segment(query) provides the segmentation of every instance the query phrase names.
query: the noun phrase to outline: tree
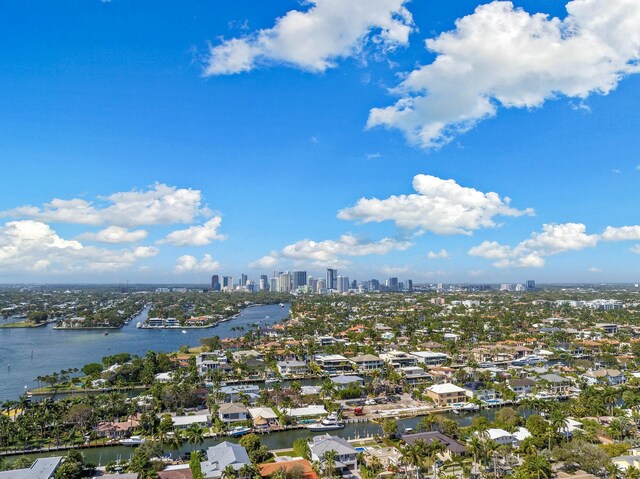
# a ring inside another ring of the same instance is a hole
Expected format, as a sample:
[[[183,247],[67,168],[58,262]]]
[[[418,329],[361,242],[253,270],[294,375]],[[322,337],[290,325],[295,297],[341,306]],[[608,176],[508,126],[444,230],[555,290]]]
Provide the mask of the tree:
[[[564,444],[560,447],[553,448],[552,457],[558,461],[564,462],[569,469],[581,469],[592,474],[598,474],[610,461],[609,456],[603,449],[596,445],[580,440],[574,440]]]
[[[525,457],[521,466],[517,468],[515,475],[516,479],[549,479],[553,473],[548,459],[541,455],[530,455]]]
[[[391,419],[385,419],[383,423],[382,424],[382,429],[384,433],[387,437],[392,438],[397,434],[398,430],[398,426],[397,422]]]
[[[334,450],[326,450],[323,456],[324,464],[324,469],[325,477],[331,477],[335,468],[337,456],[337,452]]]
[[[204,479],[204,475],[201,469],[201,460],[200,451],[193,451],[191,454],[189,464],[193,479]]]
[[[306,438],[297,438],[293,443],[293,451],[296,456],[305,458],[305,459],[309,460],[310,456],[310,449],[309,444]]]
[[[87,364],[81,368],[81,372],[87,376],[96,376],[102,372],[103,368],[103,366],[99,363],[91,363]]]
[[[195,449],[195,446],[204,442],[204,431],[202,427],[197,424],[192,424],[187,428],[186,433],[187,441],[193,445],[193,449]]]

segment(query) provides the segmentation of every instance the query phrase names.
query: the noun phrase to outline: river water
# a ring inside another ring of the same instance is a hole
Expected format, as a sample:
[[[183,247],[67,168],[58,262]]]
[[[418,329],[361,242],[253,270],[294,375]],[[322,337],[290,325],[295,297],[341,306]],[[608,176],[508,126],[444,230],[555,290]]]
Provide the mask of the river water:
[[[178,329],[166,329],[156,330],[136,328],[136,323],[143,321],[147,318],[147,309],[122,328],[117,330],[108,330],[108,335],[104,336],[104,330],[54,330],[52,324],[37,328],[0,328],[0,401],[17,398],[24,392],[25,387],[31,389],[37,386],[35,377],[70,368],[79,368],[88,363],[101,361],[102,357],[124,352],[142,356],[151,350],[159,352],[170,352],[178,350],[182,345],[197,346],[200,338],[217,335],[222,338],[242,336],[254,323],[266,326],[282,321],[289,314],[289,306],[282,307],[275,305],[250,307],[242,310],[241,316],[208,329],[188,329],[185,335]],[[245,331],[237,331],[241,326]]]

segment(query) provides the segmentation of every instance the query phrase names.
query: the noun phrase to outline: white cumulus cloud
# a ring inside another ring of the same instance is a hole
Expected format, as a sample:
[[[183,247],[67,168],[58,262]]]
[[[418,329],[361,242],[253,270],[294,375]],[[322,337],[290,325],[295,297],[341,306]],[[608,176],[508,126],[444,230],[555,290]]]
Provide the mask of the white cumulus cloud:
[[[174,270],[175,274],[181,274],[190,272],[205,273],[210,273],[220,268],[220,263],[212,258],[211,254],[206,254],[199,260],[191,255],[184,255],[177,258]]]
[[[106,224],[124,227],[132,227],[144,225],[192,223],[197,216],[208,216],[210,213],[208,209],[202,206],[202,191],[186,188],[179,188],[162,184],[156,184],[146,190],[140,191],[118,192],[99,199],[95,202],[77,198],[68,200],[56,198],[40,207],[32,206],[25,206],[2,212],[0,216],[29,218],[48,223],[63,223],[97,225]]]
[[[500,108],[535,108],[554,98],[565,97],[583,100],[592,94],[606,95],[615,89],[622,77],[639,72],[640,44],[640,3],[636,0],[574,0],[566,3],[567,15],[563,20],[540,13],[531,14],[507,1],[496,1],[478,6],[474,13],[456,21],[456,28],[426,41],[427,49],[436,54],[435,61],[410,72],[392,92],[400,97],[394,105],[370,110],[368,127],[380,126],[401,129],[410,142],[424,148],[435,148],[450,142],[455,136],[472,128],[481,120],[495,116]]]
[[[429,251],[427,255],[428,259],[444,259],[449,258],[449,252],[445,249],[441,249],[441,250],[437,252],[433,251]]]
[[[532,209],[519,210],[509,206],[511,200],[507,197],[502,198],[495,192],[484,193],[473,188],[461,186],[452,179],[446,180],[433,176],[420,174],[414,177],[413,186],[415,194],[392,196],[385,199],[360,199],[355,206],[339,211],[338,218],[358,221],[362,223],[389,221],[394,221],[401,228],[419,229],[445,235],[460,234],[470,234],[473,230],[496,227],[494,216],[508,216],[513,217],[534,214]]]
[[[243,37],[229,39],[211,47],[204,71],[205,76],[231,74],[249,71],[259,65],[273,63],[281,63],[314,72],[322,72],[329,68],[334,67],[338,59],[350,57],[359,53],[368,41],[389,50],[408,43],[408,38],[413,29],[412,14],[403,6],[408,0],[309,0],[303,3],[310,6],[306,11],[292,10],[276,20],[273,28],[263,29]]]
[[[601,236],[603,240],[610,241],[621,241],[636,240],[640,240],[640,226],[636,225],[632,226],[628,226],[616,227],[608,226],[602,234]]]
[[[310,262],[316,266],[343,266],[347,264],[343,258],[348,257],[357,257],[375,254],[384,255],[395,250],[405,250],[414,245],[406,239],[385,238],[375,241],[366,239],[350,234],[344,234],[337,240],[326,240],[318,242],[307,239],[285,246],[281,251],[273,251],[268,255],[250,264],[251,267],[270,267],[274,265],[281,259],[303,262]]]
[[[97,232],[89,232],[81,234],[78,238],[80,240],[84,240],[111,244],[128,243],[133,243],[141,241],[147,237],[148,233],[146,230],[138,230],[130,231],[125,228],[117,226],[110,226]]]
[[[599,240],[599,235],[586,233],[586,225],[578,223],[566,223],[564,224],[544,224],[542,232],[532,234],[530,238],[513,247],[500,244],[494,241],[486,241],[470,249],[468,254],[489,259],[497,259],[493,266],[500,268],[511,267],[542,267],[545,263],[544,257],[570,251],[576,251],[596,246]]]
[[[169,233],[164,239],[159,242],[176,246],[202,246],[207,245],[216,240],[224,240],[225,236],[217,232],[222,222],[222,217],[216,216],[201,225],[193,226],[186,229],[178,230]]]
[[[263,257],[255,261],[249,263],[248,267],[252,269],[269,269],[277,265],[278,261],[277,253],[271,253],[273,254],[263,256]]]
[[[83,272],[90,271],[97,272],[118,270],[131,266],[142,259],[154,256],[159,252],[155,247],[142,246],[131,249],[110,249],[87,246],[76,240],[67,240],[58,235],[50,226],[40,221],[28,220],[12,221],[0,226],[0,270],[4,273],[15,273],[28,272],[51,273]]]

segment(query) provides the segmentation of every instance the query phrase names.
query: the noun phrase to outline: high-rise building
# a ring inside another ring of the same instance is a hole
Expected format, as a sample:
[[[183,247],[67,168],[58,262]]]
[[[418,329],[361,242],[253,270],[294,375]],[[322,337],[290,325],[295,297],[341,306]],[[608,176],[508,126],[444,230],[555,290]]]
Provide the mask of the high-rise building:
[[[219,280],[219,275],[212,275],[211,280],[211,289],[215,291],[220,291],[221,287]]]
[[[318,279],[315,278],[311,276],[309,278],[308,276],[307,284],[312,292],[317,292]]]
[[[526,290],[531,291],[535,290],[536,288],[535,280],[527,280],[526,283]]]
[[[239,282],[239,286],[242,287],[246,286],[248,278],[246,274],[241,274]]]
[[[407,279],[405,283],[406,289],[408,292],[413,292],[413,283],[411,279]]]
[[[292,274],[292,288],[295,292],[299,287],[307,285],[307,272],[305,271],[294,271]]]
[[[269,284],[267,275],[260,275],[259,286],[259,290],[262,291],[268,291],[269,289]]]
[[[233,286],[233,277],[231,276],[223,276],[222,281],[222,288],[232,288]]]
[[[386,285],[388,287],[389,291],[398,291],[398,278],[396,277],[392,277],[387,280]]]
[[[284,272],[279,275],[278,280],[278,292],[285,293],[290,292],[292,287],[292,275],[288,272]]]
[[[357,289],[357,280],[353,279],[355,280],[352,280],[350,285],[350,289],[355,289],[353,290]]]
[[[341,293],[348,292],[350,284],[349,282],[349,278],[345,276],[338,276],[337,279],[337,289],[339,293]]]
[[[326,288],[329,289],[336,290],[337,288],[337,269],[332,269],[328,268],[326,272]]]
[[[379,291],[380,289],[380,285],[378,280],[376,279],[371,279],[369,282],[369,290],[372,291]]]
[[[275,277],[275,276],[270,279],[270,291],[273,292],[278,292],[279,290],[279,282],[278,277]]]
[[[320,293],[326,290],[326,282],[325,280],[320,278],[320,279],[317,280],[316,288],[316,292],[319,293]]]

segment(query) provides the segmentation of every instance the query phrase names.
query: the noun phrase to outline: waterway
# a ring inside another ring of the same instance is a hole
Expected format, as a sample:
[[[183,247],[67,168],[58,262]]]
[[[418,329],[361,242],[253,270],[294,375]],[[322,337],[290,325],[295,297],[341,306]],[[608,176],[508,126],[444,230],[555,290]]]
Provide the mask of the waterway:
[[[200,338],[217,335],[223,338],[242,336],[252,325],[259,323],[261,327],[268,326],[281,321],[289,314],[289,305],[282,306],[274,305],[249,307],[241,311],[240,316],[207,329],[188,329],[186,335],[179,329],[136,329],[136,323],[146,320],[148,309],[144,310],[127,325],[120,329],[108,330],[109,335],[104,335],[105,330],[54,330],[52,324],[37,328],[0,328],[0,401],[17,398],[27,389],[31,389],[37,386],[36,377],[65,369],[79,368],[88,363],[101,361],[102,357],[123,352],[141,356],[151,350],[159,352],[170,352],[178,350],[182,345],[197,346]]]
[[[269,433],[261,436],[261,443],[265,445],[272,450],[291,448],[294,441],[300,437],[307,438],[321,434],[303,429],[297,429],[288,431]],[[122,446],[109,446],[82,450],[87,460],[104,466],[107,462],[122,459],[129,459],[135,448]],[[367,438],[376,435],[382,435],[382,428],[377,424],[372,422],[348,423],[344,429],[330,432],[330,434],[349,439]],[[458,416],[448,413],[441,413],[457,422],[462,426],[469,426],[474,416],[485,416],[492,422],[498,409],[486,409],[472,413],[464,413]],[[415,428],[421,417],[398,419],[398,430],[401,435],[408,428]],[[224,440],[232,442],[239,442],[237,438],[207,438],[203,444],[196,446],[201,450],[217,444]],[[171,453],[175,459],[184,453],[192,450],[195,446],[186,444],[178,451],[165,448],[165,453]],[[58,456],[65,456],[68,451],[59,451],[46,453],[28,454],[30,458]],[[10,461],[15,459],[11,456]],[[528,413],[523,415],[527,417]]]

